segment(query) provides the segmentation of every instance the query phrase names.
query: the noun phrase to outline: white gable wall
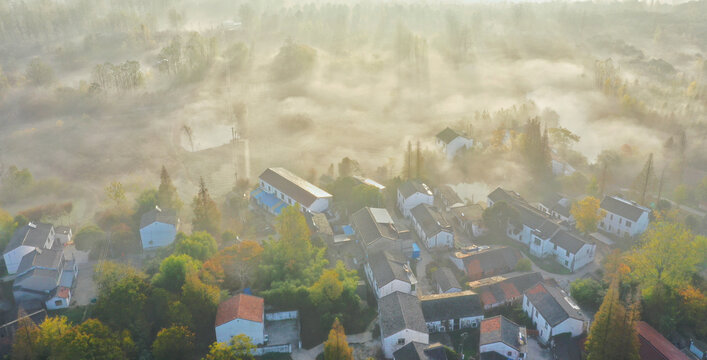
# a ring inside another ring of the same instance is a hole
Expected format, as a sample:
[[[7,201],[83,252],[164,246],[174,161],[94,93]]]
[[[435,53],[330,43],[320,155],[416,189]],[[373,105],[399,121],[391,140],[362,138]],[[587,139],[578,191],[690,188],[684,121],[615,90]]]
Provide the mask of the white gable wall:
[[[407,218],[411,218],[411,209],[423,203],[430,205],[433,205],[434,200],[433,195],[424,194],[419,192],[414,193],[414,194],[407,198],[404,198],[399,189],[397,193],[398,199],[398,207],[403,214]]]
[[[495,352],[502,355],[508,357],[506,358],[518,359],[519,353],[517,350],[509,346],[502,342],[495,342],[497,343],[485,344],[480,346],[480,353],[491,352]]]
[[[639,235],[646,231],[649,224],[649,213],[644,211],[637,221],[631,221],[617,214],[604,210],[606,213],[604,218],[599,222],[599,228],[607,232],[620,236],[634,236]]]
[[[173,225],[159,222],[155,222],[140,229],[140,233],[143,249],[149,249],[167,246],[173,242],[177,233],[177,228]]]
[[[446,145],[442,142],[445,153],[448,160],[452,160],[456,156],[458,151],[462,149],[468,149],[473,147],[474,143],[473,139],[468,139],[462,136],[458,136]],[[439,139],[438,142],[441,142]]]
[[[397,291],[400,292],[415,295],[416,291],[415,286],[408,282],[396,279],[386,284],[381,285],[375,278],[370,266],[368,262],[364,266],[364,270],[366,274],[370,284],[376,295],[378,299],[385,296]]]
[[[410,342],[418,342],[424,344],[429,344],[429,334],[409,329],[404,329],[399,332],[388,337],[384,338],[381,335],[382,341],[382,347],[385,359],[392,359],[394,352],[401,348],[406,344]]]
[[[222,343],[229,344],[232,337],[241,334],[248,336],[254,345],[264,344],[264,326],[263,322],[258,322],[242,319],[235,319],[231,321],[220,325],[215,328],[216,336],[216,340]]]

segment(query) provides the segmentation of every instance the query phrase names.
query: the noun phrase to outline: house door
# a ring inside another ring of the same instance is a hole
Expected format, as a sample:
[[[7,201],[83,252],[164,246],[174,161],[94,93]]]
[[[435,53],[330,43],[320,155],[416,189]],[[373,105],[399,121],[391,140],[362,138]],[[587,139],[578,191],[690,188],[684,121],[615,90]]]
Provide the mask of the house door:
[[[453,320],[454,322],[453,326],[454,330],[460,330],[460,319],[455,319]]]

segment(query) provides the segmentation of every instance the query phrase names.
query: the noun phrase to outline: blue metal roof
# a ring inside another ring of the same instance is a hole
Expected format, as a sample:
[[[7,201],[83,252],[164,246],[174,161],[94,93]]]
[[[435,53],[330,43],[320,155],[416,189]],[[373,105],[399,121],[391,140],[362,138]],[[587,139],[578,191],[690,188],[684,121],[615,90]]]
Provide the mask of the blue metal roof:
[[[288,206],[286,203],[282,203],[282,201],[280,204],[276,206],[273,210],[273,214],[274,213],[278,215],[280,214],[282,210]]]
[[[345,235],[351,235],[355,234],[355,232],[353,228],[349,225],[344,225],[343,224],[342,229]]]
[[[278,198],[271,194],[263,191],[257,192],[254,196],[256,200],[269,208],[272,208],[281,202]]]

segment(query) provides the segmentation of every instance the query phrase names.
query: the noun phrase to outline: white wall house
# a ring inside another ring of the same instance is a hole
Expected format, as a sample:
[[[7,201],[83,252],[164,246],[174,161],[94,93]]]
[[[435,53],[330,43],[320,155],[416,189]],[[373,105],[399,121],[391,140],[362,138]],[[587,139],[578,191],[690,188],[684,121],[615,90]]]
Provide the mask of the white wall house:
[[[59,309],[66,308],[70,305],[71,299],[71,291],[69,288],[60,286],[54,291],[49,299],[45,301],[45,305],[48,310],[54,310]]]
[[[417,296],[406,294],[399,292],[395,292],[380,299],[378,303],[379,311],[379,323],[381,334],[381,343],[384,356],[387,359],[392,359],[394,352],[410,342],[416,342],[424,344],[429,344],[429,336],[427,328],[420,306]]]
[[[478,294],[470,291],[459,292],[446,294],[426,295],[420,297],[420,304],[422,311],[429,333],[446,332],[450,332],[467,328],[477,328],[484,316],[483,306]]]
[[[411,210],[411,218],[416,232],[427,248],[436,248],[443,247],[450,248],[454,246],[454,236],[453,229],[442,215],[437,208],[424,203],[418,205]]]
[[[252,198],[259,204],[277,216],[283,208],[287,206],[294,206],[303,211],[314,213],[326,212],[331,204],[332,195],[320,188],[303,179],[291,172],[283,168],[268,168],[259,176],[259,188],[251,194]]]
[[[527,358],[527,336],[526,329],[516,324],[503,316],[496,316],[494,317],[485,319],[481,322],[480,333],[479,350],[480,354],[494,352],[501,355],[506,359],[518,360]]]
[[[436,135],[436,145],[446,156],[448,160],[452,160],[460,150],[472,148],[474,145],[474,140],[471,138],[457,132],[448,127]]]
[[[584,317],[575,303],[566,293],[559,288],[542,283],[538,283],[537,285],[525,291],[523,299],[523,310],[531,319],[536,326],[539,333],[539,338],[542,342],[547,344],[552,337],[564,333],[568,333],[573,337],[581,335],[585,329],[585,322]]]
[[[242,334],[248,336],[254,345],[260,345],[264,343],[264,302],[263,298],[244,294],[239,294],[219,304],[216,317],[215,325],[216,341],[223,343],[228,344],[233,336]]]
[[[616,235],[621,237],[626,236],[636,236],[645,232],[649,224],[650,209],[639,205],[637,203],[614,196],[605,196],[601,203],[601,208],[605,213],[605,215],[598,225],[599,229]]]
[[[433,205],[434,197],[430,188],[425,184],[416,180],[409,180],[400,185],[397,192],[397,205],[402,214],[407,218],[411,217],[411,210],[418,205],[423,204]]]
[[[8,274],[15,274],[23,257],[36,249],[52,249],[55,245],[55,230],[52,224],[40,223],[31,223],[17,229],[4,251],[3,255]]]
[[[60,241],[61,244],[65,244],[71,242],[72,236],[73,236],[71,227],[65,226],[56,226],[55,229],[55,235],[56,239]]]
[[[174,210],[163,210],[158,207],[145,213],[141,218],[140,233],[142,246],[145,250],[163,247],[169,245],[174,241],[180,225],[180,221]]]
[[[395,292],[400,292],[408,294],[416,294],[417,280],[407,263],[401,260],[397,259],[389,253],[385,252],[376,253],[371,255],[368,262],[364,264],[364,270],[370,285],[379,299]]]

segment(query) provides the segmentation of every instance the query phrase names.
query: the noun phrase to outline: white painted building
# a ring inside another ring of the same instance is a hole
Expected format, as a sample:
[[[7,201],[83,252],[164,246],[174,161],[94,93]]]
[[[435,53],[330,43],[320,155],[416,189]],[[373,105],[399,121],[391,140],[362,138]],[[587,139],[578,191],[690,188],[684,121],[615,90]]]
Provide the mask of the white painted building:
[[[16,274],[23,257],[37,249],[51,249],[55,247],[55,230],[52,224],[42,223],[31,223],[17,229],[6,247],[3,255],[8,274]]]
[[[254,345],[260,345],[264,343],[264,299],[259,297],[243,294],[239,294],[219,304],[216,316],[215,325],[216,341],[226,344],[229,344],[232,337],[241,334],[248,336]]]
[[[539,338],[543,343],[547,344],[553,336],[568,333],[573,337],[581,335],[585,329],[585,319],[579,308],[569,295],[562,290],[554,286],[546,285],[541,282],[535,286],[525,291],[523,298],[523,310],[531,319],[536,326],[539,333]]]
[[[474,145],[474,140],[466,135],[457,132],[448,127],[436,135],[436,145],[445,155],[448,160],[452,160],[460,150],[464,150],[472,148]]]
[[[370,255],[368,262],[364,264],[364,270],[370,285],[376,295],[379,299],[395,292],[400,292],[408,294],[416,294],[417,280],[414,274],[411,270],[407,262],[396,258],[390,253],[384,251]]]
[[[484,316],[484,310],[479,295],[471,291],[463,291],[454,293],[444,294],[426,295],[420,297],[420,304],[427,328],[429,333],[446,332],[450,332],[467,328],[477,328]]]
[[[411,342],[416,342],[424,344],[429,344],[429,336],[427,328],[417,296],[399,292],[395,292],[384,297],[380,298],[378,303],[379,311],[379,323],[381,334],[381,345],[385,359],[392,359],[394,352]]]
[[[482,320],[480,328],[479,351],[480,354],[487,353],[498,353],[506,359],[520,360],[527,358],[527,336],[526,329],[516,324],[503,316],[496,316]]]
[[[454,233],[452,228],[436,207],[423,203],[418,205],[411,210],[411,217],[416,233],[428,249],[441,247],[452,248],[454,245]]]
[[[650,221],[650,209],[639,205],[632,201],[626,200],[616,196],[605,196],[601,203],[600,207],[605,213],[603,218],[598,225],[599,229],[621,237],[626,236],[636,236],[641,234],[646,231]]]
[[[313,213],[319,213],[327,211],[331,205],[332,195],[320,188],[303,179],[291,172],[283,168],[268,168],[259,176],[259,188],[250,194],[260,206],[277,216],[285,206],[295,206],[301,211],[307,211]]]
[[[399,185],[397,192],[397,205],[402,214],[407,218],[411,217],[411,210],[418,205],[423,204],[433,205],[434,197],[430,188],[425,184],[417,180],[409,180]]]
[[[143,249],[148,250],[163,247],[169,245],[174,241],[180,225],[180,221],[175,210],[163,210],[158,207],[156,207],[142,215],[140,226],[140,236]]]

